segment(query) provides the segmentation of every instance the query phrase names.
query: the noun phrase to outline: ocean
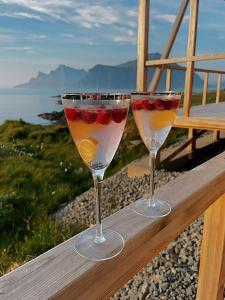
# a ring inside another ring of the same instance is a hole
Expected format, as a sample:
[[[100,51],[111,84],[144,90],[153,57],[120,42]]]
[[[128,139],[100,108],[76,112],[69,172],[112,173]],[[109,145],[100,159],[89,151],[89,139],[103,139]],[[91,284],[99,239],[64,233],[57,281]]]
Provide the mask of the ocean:
[[[34,89],[10,88],[12,89],[0,89],[0,124],[4,123],[7,120],[17,120],[21,119],[28,123],[39,124],[47,124],[51,122],[38,117],[38,114],[55,111],[60,111],[64,108],[57,102],[58,98],[54,96],[60,95],[66,92],[76,92],[74,91],[68,90],[46,89],[48,90],[40,89]],[[118,90],[103,90],[106,92],[122,92],[124,91]],[[85,90],[87,92],[91,90]],[[93,89],[91,92],[95,92]]]
[[[47,124],[50,122],[39,117],[38,118],[38,114],[55,111],[62,111],[62,106],[56,102],[58,98],[53,97],[59,95],[63,91],[51,90],[44,90],[20,89],[12,88],[14,89],[0,89],[0,124],[4,123],[7,120],[17,120],[22,119],[27,122],[35,124]]]

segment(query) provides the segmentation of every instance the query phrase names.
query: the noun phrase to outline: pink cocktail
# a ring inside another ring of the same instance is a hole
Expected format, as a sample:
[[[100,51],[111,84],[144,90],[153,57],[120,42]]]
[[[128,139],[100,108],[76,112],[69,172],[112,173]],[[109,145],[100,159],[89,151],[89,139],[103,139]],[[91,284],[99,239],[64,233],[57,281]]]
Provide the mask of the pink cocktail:
[[[97,261],[104,260],[114,257],[120,253],[124,246],[124,241],[122,236],[117,232],[107,229],[102,229],[101,212],[101,184],[106,170],[113,158],[120,142],[126,122],[129,106],[130,96],[123,94],[97,94],[90,93],[86,94],[65,94],[62,99],[65,114],[71,135],[81,157],[90,170],[92,174],[94,182],[96,194],[96,226],[80,234],[75,240],[75,249],[80,255],[86,258]]]

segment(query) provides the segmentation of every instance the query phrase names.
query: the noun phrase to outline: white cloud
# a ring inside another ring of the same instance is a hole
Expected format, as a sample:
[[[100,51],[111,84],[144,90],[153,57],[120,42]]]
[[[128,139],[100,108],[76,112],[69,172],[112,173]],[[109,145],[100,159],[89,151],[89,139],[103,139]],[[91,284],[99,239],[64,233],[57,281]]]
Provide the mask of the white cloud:
[[[41,16],[36,15],[27,13],[25,12],[11,12],[13,13],[0,12],[0,16],[6,17],[19,18],[26,18],[31,19],[42,20]]]
[[[137,11],[134,9],[129,9],[121,5],[117,6],[102,5],[102,1],[97,1],[85,0],[83,1],[69,0],[0,0],[0,3],[10,6],[11,5],[18,6],[28,10],[28,12],[35,12],[36,14],[24,12],[4,13],[6,15],[13,17],[23,17],[40,19],[40,20],[44,18],[44,15],[53,18],[59,19],[67,22],[79,24],[81,26],[86,28],[99,27],[107,25],[124,24],[130,27],[135,27],[136,25]]]
[[[113,41],[117,42],[121,44],[129,43],[136,44],[136,35],[134,31],[130,29],[122,28],[118,28],[118,34],[117,34],[112,37]]]
[[[155,19],[159,19],[159,20],[171,23],[175,23],[174,22],[176,18],[176,15],[172,14],[157,14],[153,15],[154,20]]]

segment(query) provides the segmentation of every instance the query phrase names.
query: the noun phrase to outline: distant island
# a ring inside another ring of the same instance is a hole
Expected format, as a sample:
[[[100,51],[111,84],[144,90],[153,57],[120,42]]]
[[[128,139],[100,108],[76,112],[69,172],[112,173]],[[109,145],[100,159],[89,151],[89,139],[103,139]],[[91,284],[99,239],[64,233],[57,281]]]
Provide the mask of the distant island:
[[[48,74],[41,72],[34,78],[32,78],[26,83],[16,86],[16,88],[35,88],[41,89],[52,88],[63,89],[67,88],[80,90],[87,89],[95,89],[93,90],[108,89],[134,90],[136,86],[137,60],[133,60],[117,65],[113,66],[98,64],[87,71],[83,69],[77,69],[64,65],[60,65],[54,70],[53,70]],[[174,70],[172,74],[172,89],[179,90],[183,90],[185,78],[185,71],[180,71]],[[198,74],[195,73],[194,80],[194,89],[197,90],[203,86],[203,81]],[[158,86],[159,91],[165,89],[166,72],[164,71]],[[153,60],[160,59],[161,55],[158,53],[149,54],[149,59]],[[149,82],[150,82],[154,72],[154,68],[149,68],[148,77]]]

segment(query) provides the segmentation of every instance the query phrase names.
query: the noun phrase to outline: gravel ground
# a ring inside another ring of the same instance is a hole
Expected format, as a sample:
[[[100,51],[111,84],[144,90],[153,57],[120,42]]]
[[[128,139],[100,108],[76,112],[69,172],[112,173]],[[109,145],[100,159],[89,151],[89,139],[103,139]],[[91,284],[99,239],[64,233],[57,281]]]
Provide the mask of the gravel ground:
[[[150,263],[138,273],[122,288],[111,298],[111,300],[120,299],[134,300],[138,299],[161,300],[184,300],[195,299],[196,295],[200,247],[203,225],[203,218],[201,217],[192,224],[174,241]],[[103,218],[127,205],[144,194],[148,187],[149,177],[145,175],[144,177],[136,178],[128,178],[126,168],[104,181],[103,188],[104,199],[102,203]],[[89,226],[95,223],[95,212],[94,189],[93,188],[78,197],[75,200],[59,210],[54,216],[57,221],[64,226],[74,223],[82,223]],[[163,170],[156,170],[156,187],[160,187],[181,174],[178,172],[167,172]]]

